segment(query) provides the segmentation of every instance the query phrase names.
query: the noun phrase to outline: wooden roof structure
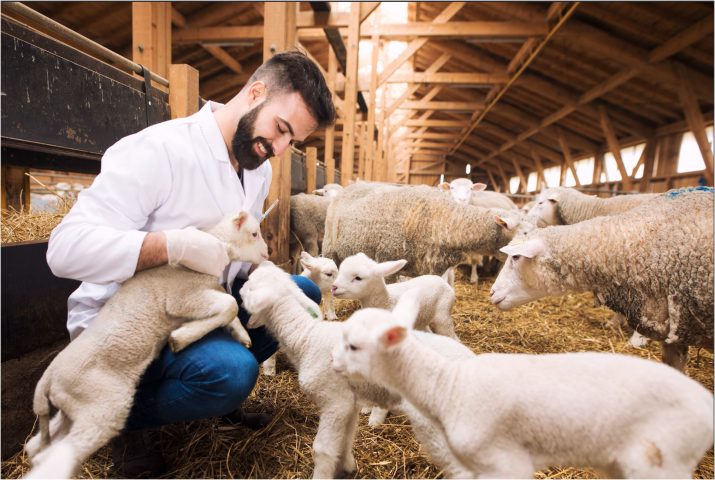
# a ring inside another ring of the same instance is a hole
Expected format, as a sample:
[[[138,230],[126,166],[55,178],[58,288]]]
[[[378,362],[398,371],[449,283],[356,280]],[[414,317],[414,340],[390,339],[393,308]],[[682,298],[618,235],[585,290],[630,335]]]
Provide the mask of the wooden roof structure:
[[[468,163],[474,180],[504,186],[511,177],[519,176],[524,184],[531,171],[543,176],[543,169],[558,164],[575,172],[573,161],[645,141],[654,151],[656,138],[692,130],[705,160],[707,184],[713,183],[713,156],[704,128],[713,123],[713,2],[407,2],[407,23],[398,23],[380,14],[380,2],[347,3],[325,2],[299,2],[294,20],[297,41],[333,78],[341,115],[336,128],[315,134],[305,145],[318,148],[318,160],[335,159],[337,168],[351,169],[354,177],[410,183],[435,184],[441,173],[448,178],[463,176]],[[288,28],[285,24],[266,24],[263,2],[164,2],[171,21],[169,64],[189,64],[198,70],[200,94],[203,99],[225,102],[241,88],[264,57],[268,30]],[[26,5],[127,58],[136,58],[136,17],[132,14],[135,4],[124,2],[31,2]],[[393,59],[358,56],[356,39],[385,48],[389,41],[405,41],[402,52]],[[389,84],[402,84],[402,94],[384,93]],[[630,172],[626,172],[619,155],[615,156],[628,188]]]

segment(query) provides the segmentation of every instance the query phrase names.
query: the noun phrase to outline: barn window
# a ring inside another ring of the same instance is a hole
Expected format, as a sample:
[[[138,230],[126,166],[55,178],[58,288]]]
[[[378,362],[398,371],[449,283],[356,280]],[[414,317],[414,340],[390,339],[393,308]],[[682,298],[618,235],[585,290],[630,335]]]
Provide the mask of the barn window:
[[[638,163],[646,143],[642,143],[621,149],[620,153],[625,169],[628,174],[632,174],[633,170]],[[600,182],[621,181],[622,177],[618,168],[615,158],[611,152],[607,152],[604,156],[604,169],[601,175]],[[643,173],[643,169],[639,167],[638,171],[635,178],[641,178]]]
[[[516,177],[511,177],[509,181],[509,189],[510,193],[517,193],[518,191],[520,180],[518,176],[514,176]]]
[[[537,190],[537,172],[530,172],[527,181],[527,191],[529,192],[533,192]]]
[[[558,186],[560,183],[560,166],[555,166],[544,169],[544,175],[546,182],[548,186]]]
[[[704,170],[705,168],[704,162],[698,145],[692,132],[688,132],[683,135],[679,153],[676,172],[679,173]],[[712,125],[706,128],[706,134],[712,150],[713,138],[713,127]]]

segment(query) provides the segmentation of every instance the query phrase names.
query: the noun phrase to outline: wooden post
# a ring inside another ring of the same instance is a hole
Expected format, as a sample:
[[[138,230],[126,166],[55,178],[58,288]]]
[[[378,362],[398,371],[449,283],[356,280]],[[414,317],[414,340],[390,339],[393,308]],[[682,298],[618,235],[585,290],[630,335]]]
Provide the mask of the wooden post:
[[[132,2],[132,60],[144,66],[153,72],[165,78],[169,76],[169,67],[171,63],[171,2]]]
[[[3,165],[1,170],[2,172],[2,198],[1,196],[3,210],[7,209],[11,207],[17,211],[25,210],[29,210],[30,206],[30,184],[29,177],[24,173],[28,173],[30,169],[11,165]]]
[[[386,157],[384,149],[385,127],[386,92],[386,88],[381,88],[381,106],[379,118],[377,123],[378,133],[375,162],[375,172],[374,176],[376,181],[385,181],[387,178],[387,172]]]
[[[640,186],[639,191],[643,193],[650,191],[650,182],[653,172],[654,162],[656,150],[656,138],[649,138],[646,143],[643,154],[645,156],[644,161],[644,167],[643,176],[640,181]]]
[[[306,193],[312,193],[316,188],[317,166],[317,147],[306,147]]]
[[[555,128],[558,136],[559,143],[561,147],[564,159],[569,169],[571,169],[576,185],[577,186],[581,186],[578,176],[577,172],[574,165],[571,154],[570,149],[563,133],[560,128]]]
[[[706,173],[711,185],[713,181],[713,151],[706,134],[706,125],[690,80],[683,66],[677,63],[676,72],[678,73],[680,84],[679,93],[687,122],[694,136],[700,150],[705,166]]]
[[[373,33],[372,40],[371,71],[368,113],[366,138],[368,143],[367,164],[367,180],[376,180],[376,151],[374,139],[375,123],[375,113],[377,102],[377,71],[379,51],[380,48],[379,35]],[[383,109],[385,108],[383,103]]]
[[[190,115],[198,111],[199,94],[199,77],[198,70],[189,65],[183,64],[171,64],[169,74],[169,102],[171,113],[171,118],[182,118]]]
[[[335,183],[335,169],[334,148],[335,132],[335,125],[330,125],[325,132],[325,141],[324,160],[326,167],[326,176],[325,183]],[[335,90],[335,81],[337,74],[337,59],[331,45],[328,46],[329,51],[328,70],[327,82],[334,101],[337,97]]]
[[[359,121],[356,125],[356,138],[358,154],[358,178],[365,180],[365,122]]]
[[[264,209],[278,198],[279,202],[274,212],[265,219],[263,225],[264,237],[268,245],[268,250],[271,260],[279,265],[289,262],[290,203],[291,185],[291,151],[289,147],[283,154],[270,159],[273,175],[268,197]],[[264,25],[270,27],[264,29],[263,59],[266,61],[276,54],[290,49],[294,46],[296,33],[296,14],[297,4],[290,2],[264,2]]]
[[[601,126],[608,143],[609,148],[615,159],[622,178],[623,185],[623,189],[629,191],[632,189],[632,185],[631,178],[626,170],[621,157],[619,143],[607,113],[604,107],[600,105],[599,108]]]
[[[594,156],[594,166],[592,182],[593,185],[596,185],[600,183],[600,179],[603,166],[603,152],[599,149]]]
[[[341,183],[345,187],[353,177],[355,136],[355,128],[358,70],[358,55],[360,31],[360,2],[352,2],[348,28],[348,41],[346,47],[347,53],[345,79],[345,90],[344,109],[345,117],[343,127],[343,131],[341,163]]]

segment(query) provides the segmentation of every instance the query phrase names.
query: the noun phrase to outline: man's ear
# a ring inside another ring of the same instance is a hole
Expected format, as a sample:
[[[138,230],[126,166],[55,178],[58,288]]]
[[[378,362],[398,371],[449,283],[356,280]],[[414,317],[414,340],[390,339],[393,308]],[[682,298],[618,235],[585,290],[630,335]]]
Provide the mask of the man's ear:
[[[406,338],[407,334],[407,330],[405,327],[397,325],[398,326],[392,326],[381,333],[379,339],[379,343],[381,347],[386,348],[390,348],[395,346],[402,342]]]
[[[262,80],[257,80],[252,83],[249,87],[248,92],[249,100],[252,106],[256,100],[258,100],[266,95],[267,89],[266,85]]]
[[[247,212],[243,211],[242,210],[235,218],[234,216],[233,222],[237,230],[240,230],[245,223],[247,219],[249,214]]]

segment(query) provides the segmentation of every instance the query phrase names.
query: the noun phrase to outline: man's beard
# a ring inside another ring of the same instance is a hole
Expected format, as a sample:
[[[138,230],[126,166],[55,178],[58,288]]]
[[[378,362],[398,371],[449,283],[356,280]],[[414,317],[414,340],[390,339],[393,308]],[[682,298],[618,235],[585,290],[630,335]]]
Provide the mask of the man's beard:
[[[232,152],[241,167],[247,170],[253,170],[257,168],[268,159],[274,155],[272,147],[264,137],[253,137],[254,133],[256,119],[261,109],[268,103],[265,101],[242,116],[239,122],[231,143]],[[259,156],[256,152],[256,146],[259,141],[267,153],[265,156]]]

